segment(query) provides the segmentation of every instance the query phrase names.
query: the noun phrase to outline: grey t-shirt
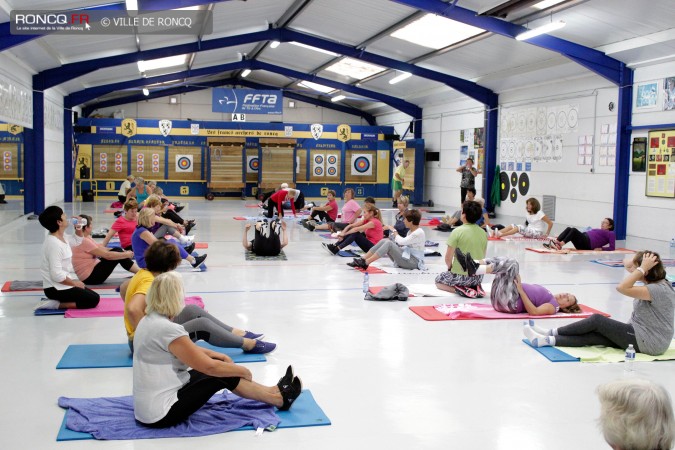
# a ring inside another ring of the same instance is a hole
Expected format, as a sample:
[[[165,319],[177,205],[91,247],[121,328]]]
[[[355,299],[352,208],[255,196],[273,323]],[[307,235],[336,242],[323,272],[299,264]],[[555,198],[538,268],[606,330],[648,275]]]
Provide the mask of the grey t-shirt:
[[[640,352],[652,355],[659,355],[664,353],[669,347],[673,338],[674,332],[675,291],[666,279],[655,283],[645,285],[650,293],[651,301],[634,300],[634,308],[630,322],[634,328],[638,345]]]

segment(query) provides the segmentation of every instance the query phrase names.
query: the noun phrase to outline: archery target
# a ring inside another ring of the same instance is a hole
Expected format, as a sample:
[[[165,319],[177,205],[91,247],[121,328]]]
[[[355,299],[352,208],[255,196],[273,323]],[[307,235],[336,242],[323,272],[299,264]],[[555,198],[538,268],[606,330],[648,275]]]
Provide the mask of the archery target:
[[[247,172],[250,173],[255,173],[259,171],[260,163],[259,158],[256,156],[247,156]]]
[[[322,166],[315,166],[314,171],[314,175],[317,176],[323,176],[324,172],[324,170]]]
[[[326,159],[323,154],[314,154],[312,160],[312,172],[313,176],[325,176],[325,163]]]
[[[176,172],[193,172],[193,155],[176,155]]]
[[[335,155],[329,155],[327,159],[328,164],[336,164],[337,162],[337,156]]]
[[[512,187],[516,187],[518,180],[518,176],[516,172],[513,172],[510,177],[511,185]]]
[[[323,155],[315,155],[314,160],[315,164],[319,165],[324,163],[324,159]]]
[[[138,164],[140,165],[137,165],[137,170],[135,171],[140,172],[144,172],[144,166],[142,164]]]
[[[332,166],[329,166],[327,170],[327,175],[332,176],[333,176],[337,175],[337,171],[336,167]]]
[[[338,175],[338,155],[336,154],[327,154],[326,157],[326,174],[329,176],[333,176],[333,177]]]
[[[515,188],[512,188],[510,192],[510,199],[512,203],[516,203],[518,196],[518,194]]]
[[[501,172],[500,175],[500,197],[502,201],[506,200],[509,194],[509,190],[510,184],[509,177],[506,172]]]
[[[352,165],[351,169],[352,175],[356,175],[365,176],[372,174],[372,164],[371,155],[361,154],[352,155]]]
[[[521,173],[521,174],[518,181],[518,189],[521,196],[525,196],[528,193],[529,189],[529,176],[525,173]]]

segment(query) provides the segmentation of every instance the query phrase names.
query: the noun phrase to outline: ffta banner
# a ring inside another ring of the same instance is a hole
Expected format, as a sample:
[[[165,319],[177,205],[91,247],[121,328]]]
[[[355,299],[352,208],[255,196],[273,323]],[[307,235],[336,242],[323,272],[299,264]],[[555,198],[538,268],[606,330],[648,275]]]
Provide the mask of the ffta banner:
[[[212,112],[231,113],[258,114],[283,114],[283,94],[281,90],[259,90],[243,89],[221,88],[212,88]]]

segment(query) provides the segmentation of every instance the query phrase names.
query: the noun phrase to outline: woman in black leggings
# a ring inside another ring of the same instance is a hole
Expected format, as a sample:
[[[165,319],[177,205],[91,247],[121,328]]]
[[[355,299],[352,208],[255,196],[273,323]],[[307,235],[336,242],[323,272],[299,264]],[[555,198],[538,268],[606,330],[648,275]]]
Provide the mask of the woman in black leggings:
[[[585,232],[580,232],[577,228],[571,227],[566,228],[557,238],[552,239],[548,242],[543,243],[544,247],[555,250],[561,250],[566,243],[571,242],[576,249],[581,250],[598,250],[611,251],[615,250],[615,243],[616,237],[614,231],[614,221],[610,218],[606,218],[602,221],[600,229],[590,229]]]
[[[625,323],[610,319],[598,314],[563,327],[548,330],[537,327],[532,320],[524,328],[524,333],[534,347],[553,346],[579,347],[597,345],[623,349],[632,344],[636,351],[651,355],[661,355],[669,348],[674,334],[674,324],[675,292],[670,284],[665,278],[666,272],[658,254],[651,252],[638,252],[633,258],[624,260],[624,264],[629,273],[617,287],[618,291],[628,297],[634,298],[634,308],[629,322]],[[634,286],[637,281],[643,282],[645,286]]]

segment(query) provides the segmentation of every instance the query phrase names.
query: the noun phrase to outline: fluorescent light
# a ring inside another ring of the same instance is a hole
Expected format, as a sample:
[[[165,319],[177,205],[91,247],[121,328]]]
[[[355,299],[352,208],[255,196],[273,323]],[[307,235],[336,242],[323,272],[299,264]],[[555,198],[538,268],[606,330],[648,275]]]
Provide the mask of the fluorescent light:
[[[156,59],[148,61],[138,61],[138,68],[141,73],[150,71],[160,69],[171,67],[178,66],[185,64],[187,59],[187,55],[177,55],[179,56],[174,56]]]
[[[319,84],[308,81],[303,81],[297,84],[299,86],[315,90],[316,91],[326,94],[335,91],[336,89]]]
[[[278,41],[274,41],[270,43],[270,47],[273,49],[277,48],[280,44],[280,42]]]
[[[345,99],[347,97],[344,95],[338,95],[331,98],[331,102],[337,102]]]
[[[403,72],[401,74],[390,80],[389,79],[389,84],[393,84],[392,85],[404,80],[412,76],[412,74],[408,72]]]
[[[129,11],[131,10],[136,11],[138,10],[138,1],[136,0],[125,0],[126,10]]]
[[[293,45],[294,45],[308,49],[326,54],[333,56],[339,56],[338,54],[331,51],[326,50],[298,42],[294,41],[293,41],[289,43]]]
[[[143,88],[143,90],[142,91],[145,96],[149,96],[149,90],[147,88]]]
[[[170,104],[177,104],[177,98],[175,97],[170,97]]]
[[[361,80],[368,77],[385,70],[383,67],[372,64],[353,58],[346,57],[325,69],[327,71]]]
[[[251,69],[246,69],[241,73],[241,77],[244,78],[246,77],[252,72]]]
[[[485,30],[458,22],[444,17],[432,14],[428,14],[423,17],[392,33],[391,36],[397,38],[422,46],[434,49],[440,49],[485,32]]]
[[[516,40],[525,40],[530,39],[536,36],[560,29],[564,27],[566,23],[563,20],[558,22],[552,22],[544,25],[522,33],[516,36]]]
[[[533,5],[533,7],[542,10],[550,7],[563,2],[567,0],[544,0],[540,2]]]

